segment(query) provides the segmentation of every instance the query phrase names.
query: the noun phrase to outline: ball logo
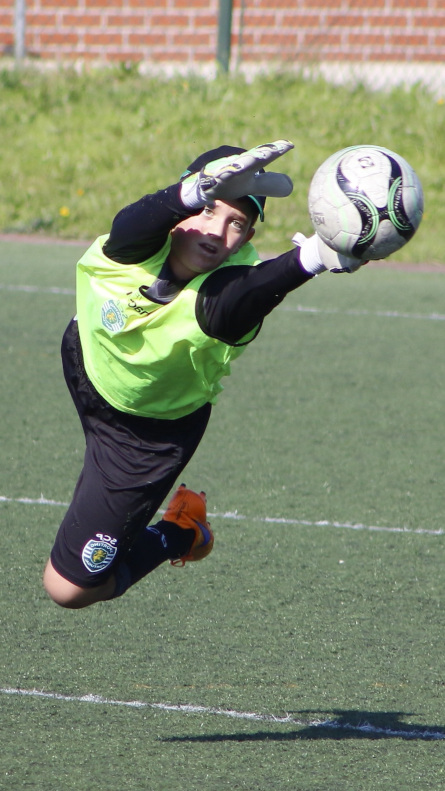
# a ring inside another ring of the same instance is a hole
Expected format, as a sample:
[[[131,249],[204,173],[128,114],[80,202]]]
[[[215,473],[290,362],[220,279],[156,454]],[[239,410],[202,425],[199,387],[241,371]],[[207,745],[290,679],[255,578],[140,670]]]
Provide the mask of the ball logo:
[[[105,569],[110,565],[117,553],[117,547],[114,545],[103,540],[89,540],[82,551],[82,560],[84,565],[90,572],[95,573],[99,572]]]
[[[357,160],[359,165],[364,169],[370,168],[371,167],[375,167],[375,163],[373,158],[372,157],[368,155],[369,156],[360,157],[359,156]]]
[[[325,219],[324,214],[323,214],[319,212],[314,212],[312,215],[312,221],[315,227],[316,226],[320,226],[324,224],[325,223]]]

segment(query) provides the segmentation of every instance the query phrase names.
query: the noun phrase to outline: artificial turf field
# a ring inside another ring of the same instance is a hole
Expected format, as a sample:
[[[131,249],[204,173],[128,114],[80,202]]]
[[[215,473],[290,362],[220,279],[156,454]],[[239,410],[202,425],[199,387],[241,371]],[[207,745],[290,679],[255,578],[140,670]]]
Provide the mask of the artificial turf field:
[[[83,438],[61,374],[59,351],[61,333],[74,312],[74,264],[83,247],[2,242],[0,246],[2,456],[1,495],[0,789],[52,791],[212,791],[222,789],[321,791],[438,791],[445,788],[444,545],[445,273],[369,267],[352,276],[325,274],[294,293],[268,319],[258,339],[234,366],[205,438],[184,479],[188,486],[206,489],[216,539],[214,552],[204,562],[177,569],[164,565],[118,600],[75,612],[62,610],[48,600],[41,586],[41,572],[82,463]]]

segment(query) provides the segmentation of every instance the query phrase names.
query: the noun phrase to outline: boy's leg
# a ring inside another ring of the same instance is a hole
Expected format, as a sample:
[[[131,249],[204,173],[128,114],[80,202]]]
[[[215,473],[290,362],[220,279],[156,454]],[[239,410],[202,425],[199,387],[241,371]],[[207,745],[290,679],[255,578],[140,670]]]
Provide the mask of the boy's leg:
[[[194,505],[196,516],[195,521],[184,515],[182,509],[168,507],[164,518],[154,525],[149,524],[173,485],[175,476],[181,472],[191,455],[190,433],[185,446],[181,442],[175,445],[173,472],[167,463],[169,454],[163,455],[161,469],[156,471],[156,454],[153,441],[146,465],[147,473],[144,479],[158,476],[158,482],[128,488],[128,468],[123,476],[114,469],[114,475],[119,478],[119,485],[110,486],[110,479],[104,480],[104,467],[97,464],[97,454],[90,448],[96,444],[89,435],[84,467],[80,477],[70,506],[60,526],[44,576],[44,586],[51,597],[61,606],[77,608],[121,595],[125,590],[166,560],[190,560],[202,558],[210,551],[213,538],[205,520],[205,503],[198,494],[185,490],[189,503],[195,497],[200,506]],[[176,458],[179,451],[183,458],[178,471]],[[171,502],[179,503],[177,493]],[[108,456],[111,442],[106,442]],[[140,449],[138,465],[142,461]]]
[[[84,588],[72,583],[57,572],[49,559],[45,568],[43,579],[44,588],[52,599],[58,604],[63,607],[74,609],[80,609],[100,601],[104,601],[110,599],[115,591],[116,583],[114,575],[110,575],[107,581],[101,585],[91,588]]]
[[[68,385],[80,416],[86,437],[85,463],[70,506],[60,527],[44,576],[45,587],[50,596],[62,606],[78,608],[115,595],[119,570],[140,536],[144,535],[147,573],[165,560],[188,552],[195,535],[172,524],[160,532],[144,531],[198,446],[210,416],[211,406],[207,405],[191,415],[175,421],[151,420],[124,414],[113,409],[98,395],[85,375],[75,327],[71,324],[65,339],[64,367]]]
[[[213,534],[206,518],[206,499],[203,491],[199,494],[188,489],[182,484],[176,491],[169,503],[163,518],[155,526],[148,526],[140,532],[127,554],[116,566],[116,570],[102,584],[88,588],[73,583],[57,572],[50,558],[44,571],[44,586],[48,592],[59,605],[75,609],[82,608],[91,604],[120,596],[129,588],[167,559],[174,565],[183,565],[188,561],[201,560],[209,554],[213,547]]]
[[[129,588],[149,573],[158,565],[168,559],[172,565],[184,566],[186,562],[198,561],[206,557],[212,551],[214,540],[213,533],[207,520],[206,505],[206,497],[204,492],[197,493],[181,484],[170,500],[162,519],[155,525],[146,527],[138,536],[125,558],[117,568],[115,589],[111,598],[119,597]]]
[[[162,563],[168,560],[174,565],[183,565],[187,562],[201,560],[209,554],[213,547],[213,533],[207,521],[205,493],[195,493],[181,484],[171,499],[163,517],[156,525],[146,527],[138,535],[130,549],[120,562],[116,563],[116,568],[104,582],[93,587],[85,587],[72,582],[56,570],[50,557],[44,572],[44,586],[55,602],[62,606],[74,609],[82,608],[97,602],[116,598]],[[58,545],[57,539],[53,553]]]
[[[130,587],[167,560],[182,564],[188,559],[199,559],[211,550],[213,543],[213,535],[211,542],[208,535],[200,536],[200,548],[196,550],[197,558],[189,558],[192,547],[196,542],[198,530],[184,529],[175,524],[169,524],[161,520],[157,525],[145,528],[138,536],[128,552],[116,566],[115,570],[101,583],[92,587],[86,587],[73,583],[56,570],[50,557],[44,570],[43,585],[53,600],[61,606],[77,609],[85,607],[97,602],[119,597]],[[204,544],[208,545],[207,552],[204,548]]]

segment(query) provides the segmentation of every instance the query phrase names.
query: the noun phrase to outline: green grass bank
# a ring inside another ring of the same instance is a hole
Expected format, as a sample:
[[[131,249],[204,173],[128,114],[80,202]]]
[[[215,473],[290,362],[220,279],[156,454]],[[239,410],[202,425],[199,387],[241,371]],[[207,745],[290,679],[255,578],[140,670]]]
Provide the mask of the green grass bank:
[[[311,232],[307,206],[307,192],[313,172],[328,155],[345,146],[366,143],[382,145],[398,152],[410,162],[422,181],[425,193],[425,215],[420,229],[408,246],[396,254],[396,260],[415,263],[445,263],[440,232],[445,225],[445,209],[442,198],[445,175],[445,105],[419,86],[374,93],[360,85],[339,87],[289,74],[262,75],[250,82],[239,76],[220,76],[215,81],[188,75],[168,79],[140,75],[136,69],[117,68],[79,73],[71,69],[44,73],[37,70],[0,70],[0,125],[3,155],[0,161],[0,233],[37,233],[65,239],[89,239],[108,231],[114,214],[124,205],[177,179],[189,162],[204,150],[225,143],[249,147],[283,137],[291,139],[296,147],[282,162],[295,184],[294,194],[285,201],[268,201],[267,220],[258,237],[259,249],[272,253],[284,250],[295,231]]]

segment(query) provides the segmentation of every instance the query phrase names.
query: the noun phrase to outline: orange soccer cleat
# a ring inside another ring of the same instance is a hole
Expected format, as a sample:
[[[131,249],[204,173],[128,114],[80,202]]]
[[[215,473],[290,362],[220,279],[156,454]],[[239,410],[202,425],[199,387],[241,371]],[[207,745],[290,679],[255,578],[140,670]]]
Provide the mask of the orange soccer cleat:
[[[185,484],[181,484],[176,491],[171,499],[163,516],[163,520],[172,522],[184,529],[193,529],[196,534],[190,549],[187,554],[175,560],[169,560],[172,565],[184,566],[186,562],[201,560],[211,552],[214,542],[213,533],[207,520],[206,505],[206,496],[204,492],[197,493],[187,488]]]

